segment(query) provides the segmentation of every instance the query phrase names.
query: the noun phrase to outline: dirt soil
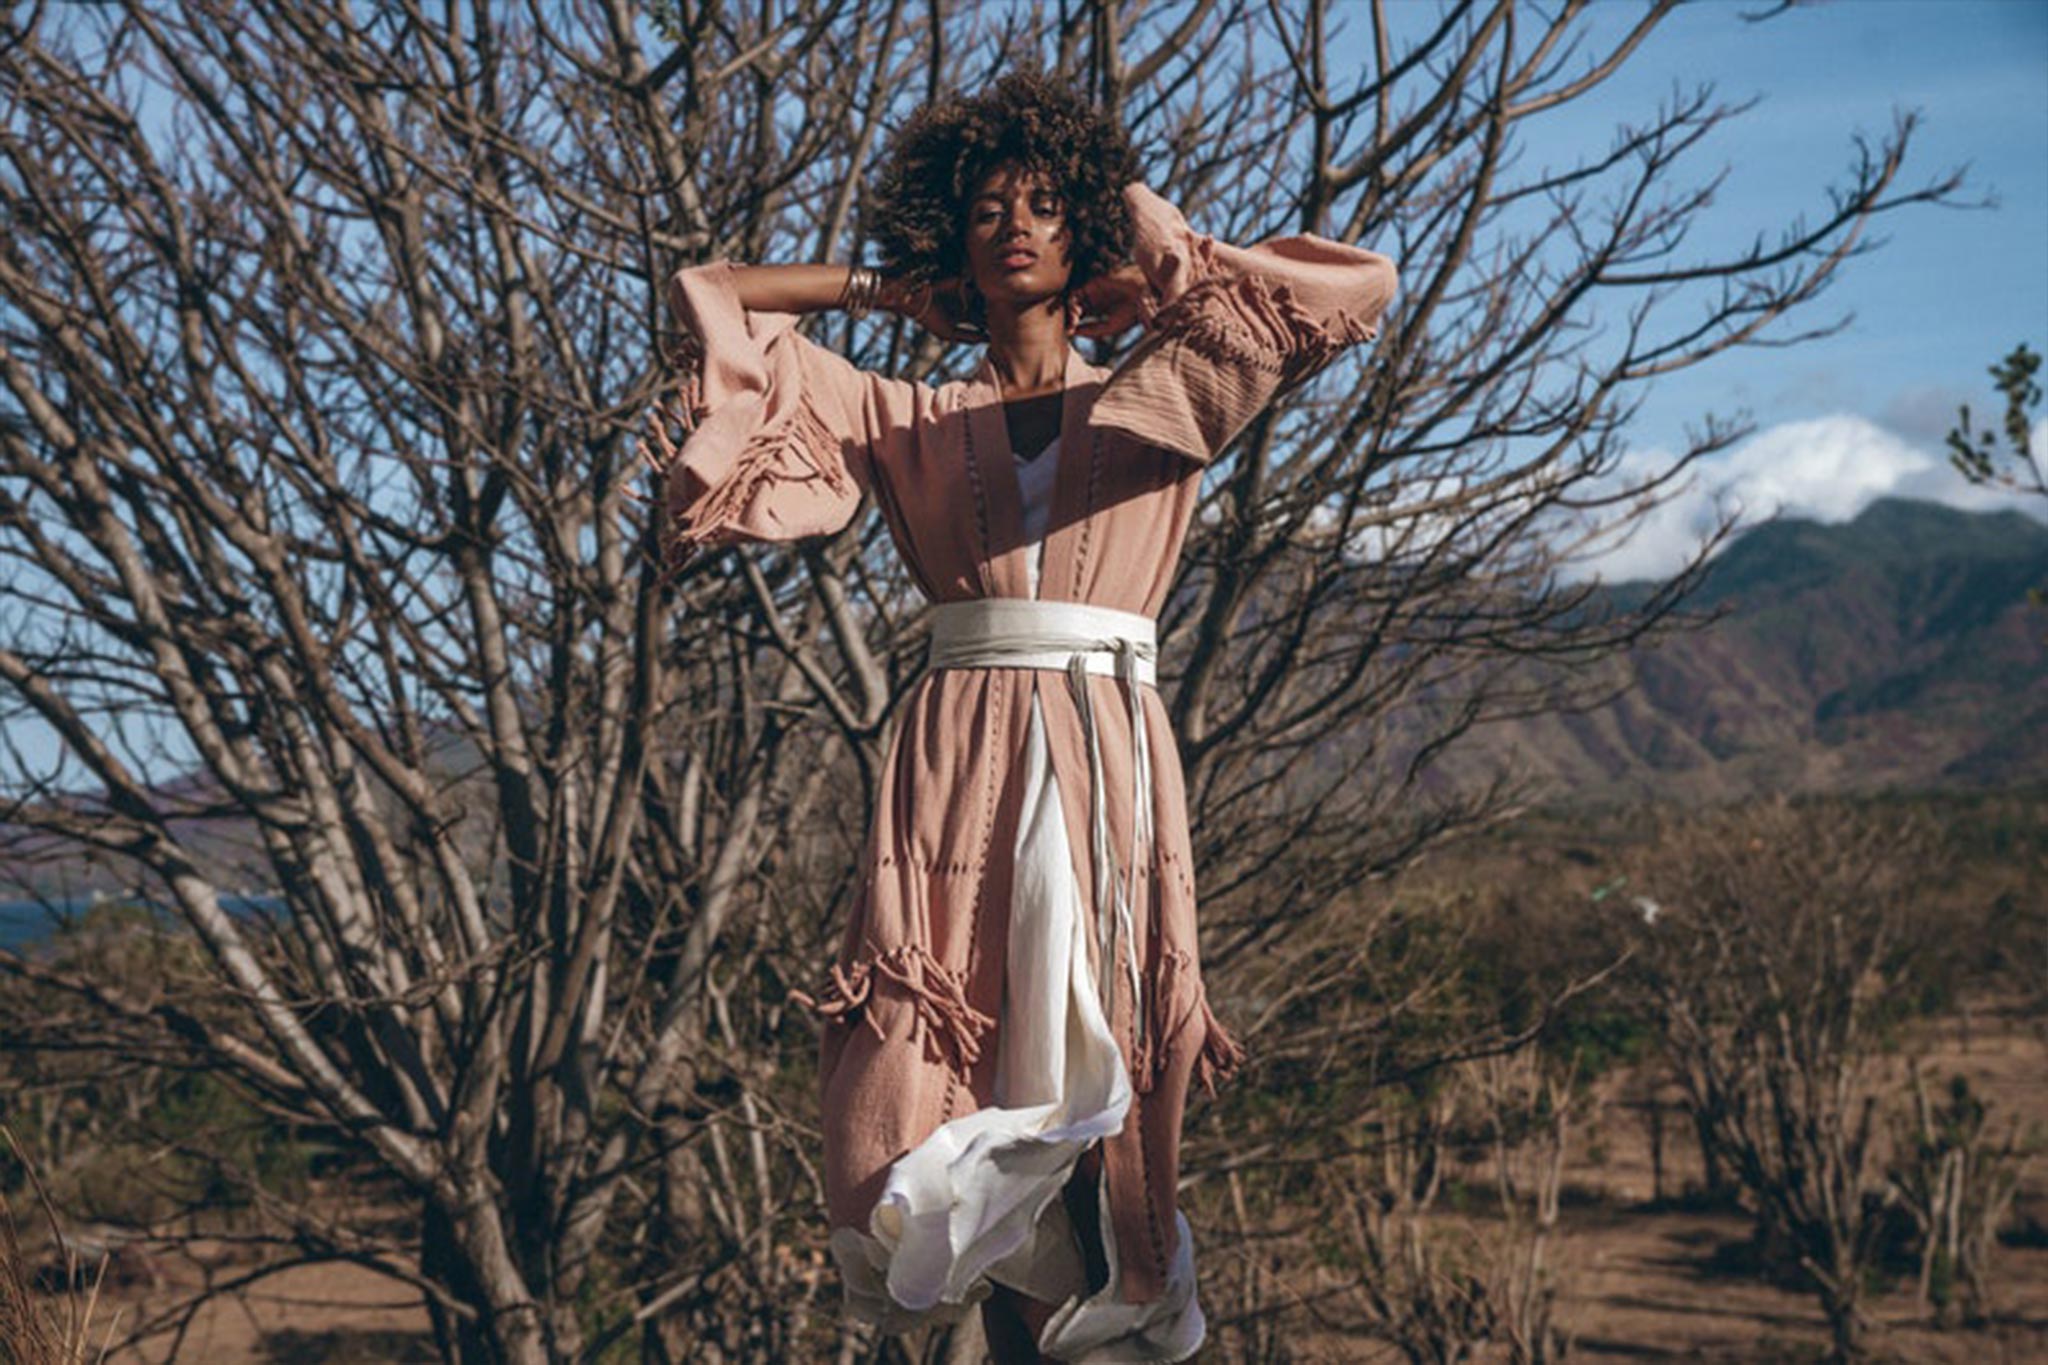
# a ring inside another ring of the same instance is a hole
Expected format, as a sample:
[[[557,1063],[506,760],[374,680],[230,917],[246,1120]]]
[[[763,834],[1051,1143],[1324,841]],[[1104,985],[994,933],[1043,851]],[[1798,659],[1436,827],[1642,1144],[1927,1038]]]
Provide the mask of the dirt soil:
[[[330,1263],[292,1266],[252,1280],[200,1306],[187,1323],[170,1323],[141,1345],[109,1356],[110,1363],[140,1365],[171,1361],[223,1365],[397,1365],[401,1362],[438,1362],[421,1296],[399,1281],[362,1266]],[[231,1244],[195,1244],[191,1256],[162,1260],[124,1275],[128,1281],[102,1294],[101,1319],[109,1308],[119,1312],[118,1333],[127,1337],[138,1324],[172,1309],[202,1287],[244,1280],[261,1269]],[[160,1284],[148,1283],[151,1271]]]
[[[1690,1140],[1676,1114],[1666,1120],[1665,1202],[1654,1202],[1648,1126],[1639,1112],[1609,1107],[1583,1141],[1561,1219],[1565,1288],[1559,1315],[1572,1334],[1572,1357],[1589,1360],[1813,1361],[1825,1348],[1825,1324],[1812,1294],[1771,1285],[1738,1264],[1750,1228],[1740,1213],[1689,1208],[1672,1196],[1699,1173],[1689,1164]],[[291,1267],[252,1281],[200,1309],[178,1339],[166,1333],[112,1358],[119,1362],[290,1365],[434,1361],[421,1297],[401,1282],[355,1265]],[[2048,1159],[2038,1157],[2026,1175],[2014,1223],[2029,1232],[2000,1249],[1995,1321],[1971,1330],[1934,1331],[1924,1323],[1907,1286],[1871,1300],[1872,1347],[1879,1360],[1984,1365],[2048,1361]],[[1990,1011],[1947,1022],[1921,1043],[1931,1051],[1931,1077],[1963,1073],[1999,1114],[2048,1133],[2048,1040],[2038,1021]],[[106,1296],[126,1329],[209,1280],[222,1284],[256,1269],[228,1245],[197,1247],[198,1257],[131,1270]],[[1368,1361],[1391,1358],[1369,1343],[1320,1338],[1289,1343],[1295,1361]],[[1220,1340],[1197,1359],[1226,1360]]]
[[[1811,1292],[1774,1286],[1728,1265],[1748,1242],[1749,1224],[1740,1214],[1647,1209],[1652,1181],[1646,1124],[1609,1113],[1602,1160],[1578,1172],[1581,1192],[1598,1197],[1563,1210],[1574,1274],[1561,1315],[1574,1331],[1574,1355],[1630,1360],[1794,1361],[1816,1359],[1826,1344],[1825,1321]],[[2048,1165],[2038,1155],[2026,1173],[2012,1223],[2033,1233],[1998,1249],[1994,1322],[1975,1330],[1935,1331],[1927,1326],[1908,1285],[1871,1300],[1868,1311],[1880,1328],[1868,1342],[1878,1360],[1979,1365],[2048,1361],[2048,1201]],[[1960,1073],[1989,1104],[1999,1131],[2016,1117],[2024,1130],[2048,1137],[2048,1039],[2039,1020],[1992,1009],[1974,1016],[1946,1021],[1920,1042],[1930,1085]],[[1690,1158],[1688,1135],[1667,1122],[1667,1147]],[[1680,1161],[1677,1179],[1698,1180],[1697,1166]]]

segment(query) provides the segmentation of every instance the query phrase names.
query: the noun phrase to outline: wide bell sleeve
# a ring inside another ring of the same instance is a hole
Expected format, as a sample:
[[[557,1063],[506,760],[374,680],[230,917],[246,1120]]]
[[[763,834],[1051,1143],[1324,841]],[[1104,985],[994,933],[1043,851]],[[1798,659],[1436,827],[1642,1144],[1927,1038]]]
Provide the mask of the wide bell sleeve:
[[[1396,289],[1396,266],[1382,254],[1311,234],[1277,237],[1243,248],[1194,230],[1177,208],[1140,183],[1123,190],[1133,229],[1132,256],[1150,287],[1145,335],[1112,375],[1094,406],[1091,422],[1204,463],[1212,461],[1277,394],[1307,379],[1346,347],[1377,337],[1380,320]]]
[[[661,542],[665,563],[673,570],[696,549],[750,541],[788,541],[836,532],[849,524],[875,480],[875,451],[899,383],[863,369],[796,332],[796,314],[747,310],[735,292],[733,263],[718,261],[678,271],[668,283],[668,304],[681,330],[674,361],[680,375],[684,440],[666,463],[653,456],[662,504]]]

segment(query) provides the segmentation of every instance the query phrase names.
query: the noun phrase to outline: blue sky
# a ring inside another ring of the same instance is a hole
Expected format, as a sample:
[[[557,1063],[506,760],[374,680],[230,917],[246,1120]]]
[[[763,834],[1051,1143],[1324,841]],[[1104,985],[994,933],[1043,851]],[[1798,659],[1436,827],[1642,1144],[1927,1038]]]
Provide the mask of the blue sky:
[[[1967,162],[1966,199],[1994,197],[1998,207],[1973,211],[1910,207],[1880,221],[1881,249],[1849,262],[1808,320],[1855,315],[1841,334],[1791,349],[1735,352],[1659,382],[1631,434],[1645,464],[1681,443],[1684,426],[1706,412],[1749,412],[1758,434],[1705,469],[1690,496],[1667,510],[1605,568],[1609,577],[1652,573],[1678,560],[1685,531],[1706,525],[1716,496],[1732,497],[1754,516],[1776,511],[1836,521],[1885,494],[1934,497],[1970,508],[2017,504],[2007,496],[1969,489],[1948,467],[1940,445],[1961,401],[1986,416],[1997,408],[1985,368],[2022,340],[2048,350],[2048,3],[2043,0],[1834,0],[1753,24],[1742,19],[1765,0],[1707,0],[1678,10],[1604,88],[1549,120],[1531,154],[1563,162],[1573,150],[1604,150],[1616,124],[1639,117],[1676,86],[1709,79],[1725,99],[1759,98],[1755,107],[1724,125],[1701,151],[1695,173],[1729,170],[1701,245],[1730,244],[1826,209],[1825,186],[1844,177],[1856,132],[1882,139],[1898,110],[1917,109],[1923,117],[1903,177],[1914,184]],[[1641,12],[1634,0],[1608,0],[1594,9],[1594,25],[1618,33]],[[1421,19],[1437,7],[1417,3],[1408,14]]]
[[[1842,334],[1791,350],[1736,352],[1658,383],[1632,431],[1635,463],[1652,467],[1703,413],[1748,411],[1757,435],[1713,461],[1687,494],[1658,511],[1635,537],[1596,567],[1607,578],[1645,577],[1673,567],[1726,499],[1755,517],[1776,513],[1843,520],[1882,495],[1924,496],[1974,508],[2027,505],[2004,494],[1970,489],[1947,466],[1940,441],[1961,401],[1989,415],[1994,405],[1985,368],[2021,340],[2048,352],[2048,0],[1832,0],[1753,25],[1741,17],[1769,0],[1703,0],[1679,9],[1605,87],[1543,119],[1530,154],[1562,163],[1607,147],[1617,124],[1641,118],[1677,86],[1710,79],[1728,99],[1760,98],[1756,108],[1724,125],[1694,163],[1699,174],[1725,166],[1730,174],[1707,220],[1724,245],[1825,209],[1824,188],[1847,170],[1855,132],[1881,139],[1899,108],[1925,116],[1905,175],[1917,181],[1969,162],[1968,196],[1996,196],[1998,207],[1980,212],[1911,208],[1882,223],[1883,249],[1850,263],[1813,316],[1856,315]],[[1643,0],[1599,0],[1591,15],[1596,31],[1619,32],[1641,12]],[[1440,12],[1438,0],[1393,0],[1397,24],[1418,29]],[[1363,5],[1336,0],[1338,15],[1361,32],[1367,21]],[[2048,446],[2048,423],[2036,425],[2036,446]]]
[[[1795,351],[1742,353],[1669,383],[1644,417],[1649,440],[1671,439],[1683,417],[1699,407],[1738,401],[1766,424],[1849,410],[1921,430],[1932,413],[1945,432],[1956,397],[1985,394],[1984,367],[2020,340],[2048,344],[2048,4],[2038,0],[1840,0],[1751,25],[1738,17],[1754,3],[1709,2],[1680,10],[1601,95],[1571,113],[1599,138],[1616,114],[1651,103],[1676,80],[1707,77],[1728,97],[1760,97],[1755,109],[1724,127],[1717,152],[1730,174],[1713,216],[1742,230],[1783,220],[1793,208],[1823,209],[1821,184],[1846,167],[1852,133],[1884,134],[1896,109],[1917,108],[1924,118],[1906,175],[1924,179],[1954,165],[1970,165],[1968,196],[1996,195],[1999,207],[1982,211],[1907,209],[1881,223],[1882,249],[1853,263],[1819,308],[1856,314],[1845,334]],[[1637,6],[1610,3],[1599,17],[1622,20]]]

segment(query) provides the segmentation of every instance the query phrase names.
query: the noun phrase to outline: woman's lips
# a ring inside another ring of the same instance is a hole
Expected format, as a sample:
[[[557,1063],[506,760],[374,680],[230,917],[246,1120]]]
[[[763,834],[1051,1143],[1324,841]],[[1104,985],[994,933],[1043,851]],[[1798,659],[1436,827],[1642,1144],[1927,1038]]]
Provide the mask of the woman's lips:
[[[1037,259],[1036,253],[1027,250],[1013,249],[1002,254],[998,259],[998,264],[1005,269],[1013,270],[1025,268],[1035,263]]]

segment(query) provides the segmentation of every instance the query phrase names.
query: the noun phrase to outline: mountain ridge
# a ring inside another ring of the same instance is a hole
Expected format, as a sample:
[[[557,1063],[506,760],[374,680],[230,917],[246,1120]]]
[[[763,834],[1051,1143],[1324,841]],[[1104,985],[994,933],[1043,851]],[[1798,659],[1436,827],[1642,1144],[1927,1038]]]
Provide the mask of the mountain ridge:
[[[1505,765],[1553,800],[1722,800],[1766,793],[2004,786],[2048,779],[2048,610],[2029,601],[2028,590],[2048,583],[2048,528],[2016,510],[1976,513],[1905,499],[1881,499],[1841,524],[1786,518],[1761,525],[1735,540],[1708,568],[1687,609],[1719,614],[1711,624],[1672,635],[1627,656],[1634,684],[1608,705],[1581,713],[1538,717],[1492,726],[1452,758],[1453,781]],[[1645,589],[1628,582],[1611,589],[1618,602]]]

